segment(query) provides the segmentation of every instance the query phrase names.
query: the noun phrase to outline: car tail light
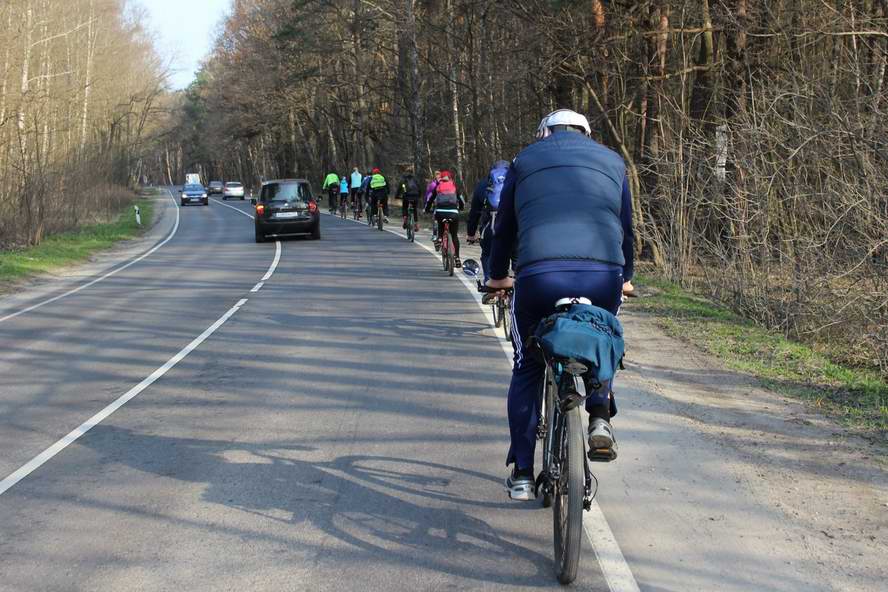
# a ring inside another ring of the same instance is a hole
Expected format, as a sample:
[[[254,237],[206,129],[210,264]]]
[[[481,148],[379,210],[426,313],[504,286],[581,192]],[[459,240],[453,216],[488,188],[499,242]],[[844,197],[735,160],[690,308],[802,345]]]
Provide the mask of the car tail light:
[[[263,215],[265,210],[265,206],[262,204],[258,204],[256,207],[256,211],[257,215]]]
[[[308,209],[310,213],[315,213],[318,209],[316,202],[312,201],[309,201],[308,205]]]

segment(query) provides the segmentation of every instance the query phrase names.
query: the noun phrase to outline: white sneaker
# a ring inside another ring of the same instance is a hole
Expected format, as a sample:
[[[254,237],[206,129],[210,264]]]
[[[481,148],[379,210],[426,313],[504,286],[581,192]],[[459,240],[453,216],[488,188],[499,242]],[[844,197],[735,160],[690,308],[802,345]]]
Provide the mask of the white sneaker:
[[[508,494],[511,499],[519,501],[530,501],[535,499],[535,482],[532,470],[526,471],[519,471],[516,467],[505,481],[505,487]]]
[[[589,451],[588,455],[590,460],[601,462],[609,462],[617,458],[617,447],[612,427],[609,422],[601,418],[594,418],[589,425],[588,439]]]

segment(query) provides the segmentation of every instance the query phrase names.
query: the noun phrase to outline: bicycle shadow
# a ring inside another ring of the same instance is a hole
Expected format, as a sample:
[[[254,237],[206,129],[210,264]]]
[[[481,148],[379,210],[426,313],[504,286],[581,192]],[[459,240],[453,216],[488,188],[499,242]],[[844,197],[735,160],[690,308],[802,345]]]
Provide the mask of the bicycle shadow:
[[[501,488],[498,480],[479,472],[424,461],[385,456],[344,456],[329,460],[306,460],[323,452],[295,441],[254,444],[216,440],[151,435],[113,426],[97,426],[81,442],[101,456],[101,465],[117,463],[169,479],[203,484],[199,500],[257,516],[245,538],[279,544],[283,542],[314,553],[316,562],[323,565],[372,560],[374,564],[418,568],[486,583],[528,586],[552,586],[551,558],[515,541],[523,540],[513,532],[501,533],[474,512],[516,509],[515,504],[463,497],[461,491],[483,491],[485,495]],[[285,539],[264,534],[262,524],[267,520],[300,528],[287,529]],[[211,531],[219,527],[206,521],[201,527]],[[341,544],[325,542],[330,537]]]

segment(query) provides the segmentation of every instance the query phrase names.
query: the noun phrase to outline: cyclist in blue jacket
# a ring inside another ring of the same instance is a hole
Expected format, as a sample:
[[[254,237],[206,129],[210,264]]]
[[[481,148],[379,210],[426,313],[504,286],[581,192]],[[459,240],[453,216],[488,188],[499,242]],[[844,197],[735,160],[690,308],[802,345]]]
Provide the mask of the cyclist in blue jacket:
[[[585,117],[570,110],[558,110],[543,119],[537,133],[538,141],[525,148],[512,162],[503,185],[491,246],[489,287],[502,289],[513,287],[513,324],[514,368],[508,395],[508,410],[511,444],[506,463],[514,465],[505,485],[511,498],[525,500],[534,498],[534,455],[538,417],[537,400],[544,374],[543,363],[527,353],[525,345],[541,319],[553,313],[556,300],[566,297],[587,297],[594,304],[616,315],[624,291],[630,293],[634,259],[631,201],[624,161],[619,155],[591,139],[591,130]],[[610,419],[617,412],[609,383],[604,385],[587,398],[586,408],[590,415],[589,448],[608,451],[607,460],[616,459],[617,450]],[[510,258],[517,244],[514,281],[508,277]]]

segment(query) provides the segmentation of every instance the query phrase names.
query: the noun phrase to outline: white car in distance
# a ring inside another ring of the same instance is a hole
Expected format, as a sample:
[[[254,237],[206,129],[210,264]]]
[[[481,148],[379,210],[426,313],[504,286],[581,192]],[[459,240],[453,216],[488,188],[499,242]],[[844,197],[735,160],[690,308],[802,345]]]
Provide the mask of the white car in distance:
[[[243,200],[245,199],[245,193],[243,185],[239,182],[228,182],[224,184],[223,195],[223,200],[227,200],[229,198],[237,198]]]

